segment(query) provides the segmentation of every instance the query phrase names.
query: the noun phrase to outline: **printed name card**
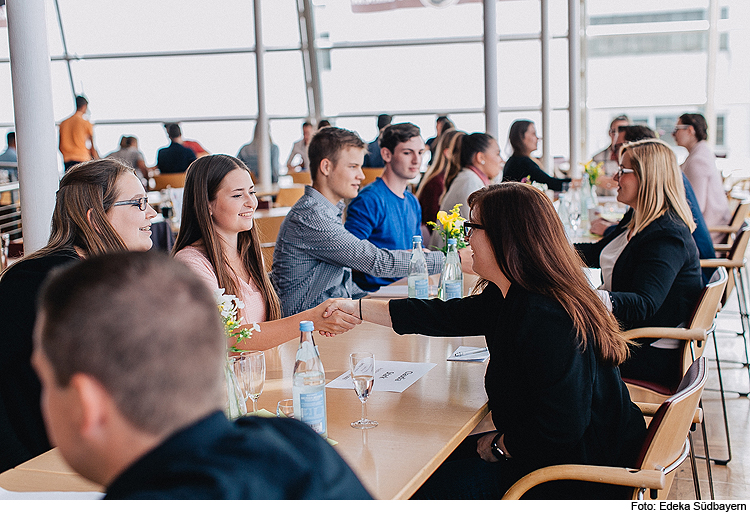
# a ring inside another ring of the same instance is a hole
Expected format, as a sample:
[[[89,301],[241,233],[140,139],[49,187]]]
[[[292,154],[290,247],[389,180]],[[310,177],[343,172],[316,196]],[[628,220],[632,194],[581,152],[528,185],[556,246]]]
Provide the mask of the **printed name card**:
[[[437,365],[434,363],[426,363],[391,361],[380,361],[376,360],[373,391],[402,392],[422,377],[430,370]],[[353,383],[351,379],[351,372],[348,371],[343,374],[326,385],[327,388],[353,389]]]

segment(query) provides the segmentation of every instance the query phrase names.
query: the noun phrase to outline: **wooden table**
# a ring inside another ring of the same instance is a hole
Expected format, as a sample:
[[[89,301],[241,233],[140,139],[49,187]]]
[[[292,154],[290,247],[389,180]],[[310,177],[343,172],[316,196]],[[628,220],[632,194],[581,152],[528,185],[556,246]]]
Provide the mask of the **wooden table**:
[[[399,336],[389,328],[364,323],[348,333],[332,338],[315,337],[329,382],[348,370],[348,355],[355,351],[372,350],[377,360],[393,360],[436,363],[435,367],[403,393],[373,392],[367,404],[368,417],[379,422],[379,427],[364,431],[351,428],[350,423],[360,417],[361,405],[353,390],[326,389],[329,435],[338,442],[335,449],[347,462],[373,496],[379,499],[408,499],[452,451],[487,414],[487,401],[483,381],[487,363],[449,362],[445,359],[458,345],[484,346],[484,337],[456,338],[431,338],[415,335]],[[101,489],[73,473],[54,450],[0,475],[0,486],[13,491],[72,490],[88,491]],[[297,339],[266,352],[267,379],[264,391],[259,400],[259,406],[273,412],[279,400],[292,397],[292,375],[297,345]]]

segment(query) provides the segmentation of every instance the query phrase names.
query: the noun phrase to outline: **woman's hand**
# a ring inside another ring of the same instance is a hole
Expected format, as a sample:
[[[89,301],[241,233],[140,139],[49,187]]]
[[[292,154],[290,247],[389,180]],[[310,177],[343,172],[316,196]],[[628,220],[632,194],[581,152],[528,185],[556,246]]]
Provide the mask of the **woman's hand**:
[[[315,327],[321,335],[328,337],[343,333],[352,329],[362,321],[357,317],[338,307],[337,301],[348,301],[345,299],[329,299],[312,310]],[[351,302],[356,305],[356,300]]]
[[[477,452],[482,459],[488,462],[498,462],[499,460],[492,451],[492,443],[496,435],[498,434],[496,430],[480,437],[477,443]],[[498,440],[498,445],[509,458],[509,456],[504,444],[504,433]]]
[[[342,311],[356,318],[360,323],[359,314],[359,301],[351,299],[340,298],[338,299],[331,299],[320,305],[326,307],[322,317],[327,318],[332,316],[336,310]]]

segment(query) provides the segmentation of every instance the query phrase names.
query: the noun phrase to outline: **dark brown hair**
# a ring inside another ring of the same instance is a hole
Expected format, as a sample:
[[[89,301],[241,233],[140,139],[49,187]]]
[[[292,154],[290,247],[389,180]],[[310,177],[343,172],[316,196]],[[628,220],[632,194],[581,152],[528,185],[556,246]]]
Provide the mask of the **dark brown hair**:
[[[693,127],[697,141],[707,140],[707,131],[708,125],[706,119],[702,114],[692,113],[684,113],[679,118],[679,122],[684,125],[689,125]]]
[[[511,125],[509,133],[509,142],[513,150],[513,154],[519,156],[523,156],[527,155],[525,146],[523,142],[523,138],[529,127],[534,122],[527,120],[516,120]]]
[[[206,254],[216,274],[218,284],[228,294],[238,296],[240,288],[237,277],[232,271],[226,256],[223,251],[210,214],[209,204],[216,199],[217,190],[226,175],[237,168],[251,173],[241,160],[228,155],[216,154],[199,158],[190,165],[186,172],[180,231],[172,251],[173,256],[180,250],[202,239]],[[261,292],[268,320],[280,319],[281,315],[279,300],[271,283],[264,269],[258,229],[254,222],[251,230],[239,233],[237,243],[241,259],[248,273]]]
[[[583,262],[567,240],[562,224],[547,196],[532,186],[516,182],[508,182],[480,189],[469,196],[468,203],[472,210],[473,221],[483,225],[499,268],[510,282],[524,289],[553,299],[560,303],[572,320],[578,338],[584,348],[590,338],[599,360],[608,365],[619,365],[627,359],[628,353],[627,341],[623,338],[616,320],[593,290],[582,270]]]

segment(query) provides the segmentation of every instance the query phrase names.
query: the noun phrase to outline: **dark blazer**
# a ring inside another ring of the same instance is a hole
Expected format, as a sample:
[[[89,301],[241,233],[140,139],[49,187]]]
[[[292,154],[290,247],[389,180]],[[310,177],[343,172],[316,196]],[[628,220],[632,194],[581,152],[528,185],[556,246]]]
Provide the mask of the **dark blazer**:
[[[570,182],[571,178],[566,178],[560,179],[552,177],[542,170],[537,163],[527,156],[522,156],[512,155],[507,161],[504,167],[503,174],[503,181],[520,181],[528,176],[532,180],[530,181],[546,184],[550,190],[558,191],[562,191],[563,183]]]
[[[157,152],[157,167],[162,174],[171,173],[176,173],[185,172],[189,166],[196,158],[195,153],[190,149],[176,142],[171,142],[169,146],[161,149]]]
[[[645,434],[645,424],[641,413],[631,400],[617,368],[602,364],[596,357],[591,339],[585,349],[575,336],[572,320],[562,306],[553,299],[527,291],[512,283],[505,298],[495,284],[489,284],[481,294],[449,301],[408,299],[390,301],[389,308],[394,330],[399,334],[418,333],[435,336],[484,335],[491,355],[485,377],[485,386],[494,423],[498,431],[505,434],[505,444],[512,457],[503,468],[500,485],[504,490],[523,475],[540,467],[557,464],[634,465]],[[564,483],[566,489],[579,489],[577,484]]]

